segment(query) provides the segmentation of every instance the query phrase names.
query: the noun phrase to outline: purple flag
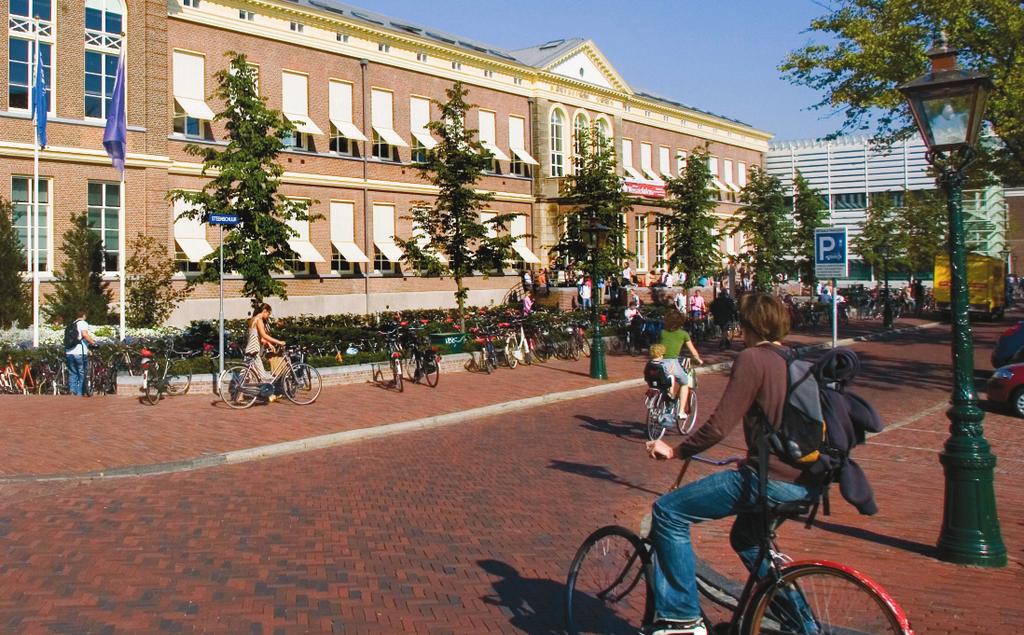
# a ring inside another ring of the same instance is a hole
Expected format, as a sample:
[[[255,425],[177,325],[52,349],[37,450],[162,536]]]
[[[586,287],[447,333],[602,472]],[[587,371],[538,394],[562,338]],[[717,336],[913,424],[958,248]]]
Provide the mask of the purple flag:
[[[47,129],[48,99],[42,62],[38,41],[36,41],[35,62],[36,69],[32,89],[32,105],[39,147],[44,149],[47,145]]]
[[[103,139],[103,145],[108,155],[112,160],[113,167],[123,174],[125,166],[127,126],[126,121],[125,86],[125,61],[123,50],[119,57],[113,90],[107,113],[107,119]]]

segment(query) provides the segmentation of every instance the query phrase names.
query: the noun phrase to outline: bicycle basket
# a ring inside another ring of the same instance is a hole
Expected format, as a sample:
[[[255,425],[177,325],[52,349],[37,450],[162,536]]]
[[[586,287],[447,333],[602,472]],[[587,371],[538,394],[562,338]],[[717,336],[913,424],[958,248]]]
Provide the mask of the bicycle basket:
[[[650,361],[645,365],[644,372],[644,379],[648,386],[661,390],[666,390],[670,388],[672,381],[661,363],[654,361]]]

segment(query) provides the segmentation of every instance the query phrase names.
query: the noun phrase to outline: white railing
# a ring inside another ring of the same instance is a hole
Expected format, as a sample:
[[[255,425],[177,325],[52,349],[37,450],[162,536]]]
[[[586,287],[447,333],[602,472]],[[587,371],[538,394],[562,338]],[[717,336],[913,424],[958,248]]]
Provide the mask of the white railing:
[[[85,46],[92,48],[98,48],[113,52],[119,52],[121,48],[121,35],[109,33],[94,30],[86,29],[85,34]]]
[[[39,24],[39,37],[45,39],[52,39],[53,35],[53,22],[46,20],[37,20],[22,16],[11,15],[9,18],[9,32],[12,34],[35,36],[35,25]]]

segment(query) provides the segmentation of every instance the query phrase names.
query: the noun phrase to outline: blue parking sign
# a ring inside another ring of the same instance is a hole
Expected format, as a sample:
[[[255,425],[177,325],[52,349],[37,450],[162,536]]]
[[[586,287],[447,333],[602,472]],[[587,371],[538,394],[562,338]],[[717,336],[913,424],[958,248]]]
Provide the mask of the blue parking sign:
[[[843,228],[824,228],[815,230],[815,275],[819,278],[843,278],[848,277],[848,259],[847,230]]]

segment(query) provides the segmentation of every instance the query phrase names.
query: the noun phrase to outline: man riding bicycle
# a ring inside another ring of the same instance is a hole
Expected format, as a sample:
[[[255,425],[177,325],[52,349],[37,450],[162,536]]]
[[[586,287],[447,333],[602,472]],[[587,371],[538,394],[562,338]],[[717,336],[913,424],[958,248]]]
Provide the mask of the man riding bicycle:
[[[717,473],[669,492],[657,500],[653,507],[650,537],[657,556],[653,579],[655,621],[643,630],[649,635],[707,635],[707,629],[701,617],[690,529],[691,524],[736,515],[729,541],[748,569],[753,567],[759,553],[758,474],[756,464],[763,417],[774,427],[778,427],[787,395],[787,368],[785,359],[776,351],[789,329],[789,313],[778,299],[763,293],[745,295],[740,305],[740,325],[746,347],[735,359],[729,382],[715,411],[707,421],[675,448],[660,440],[647,444],[649,457],[659,459],[686,459],[719,443],[742,421],[748,459],[739,468]],[[777,460],[768,465],[767,496],[773,503],[810,501],[817,497],[820,483],[808,473]]]

